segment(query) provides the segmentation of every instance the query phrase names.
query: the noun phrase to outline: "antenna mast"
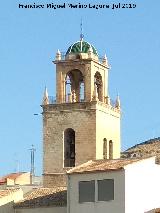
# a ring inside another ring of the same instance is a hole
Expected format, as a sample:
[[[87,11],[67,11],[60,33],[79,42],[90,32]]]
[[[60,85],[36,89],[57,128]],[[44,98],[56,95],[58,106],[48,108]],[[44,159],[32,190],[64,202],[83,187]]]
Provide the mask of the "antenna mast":
[[[33,144],[32,143],[32,148],[30,149],[31,155],[31,164],[30,177],[30,184],[33,184],[33,180],[35,175],[35,171],[34,162],[35,157],[34,156],[36,149],[35,149]]]

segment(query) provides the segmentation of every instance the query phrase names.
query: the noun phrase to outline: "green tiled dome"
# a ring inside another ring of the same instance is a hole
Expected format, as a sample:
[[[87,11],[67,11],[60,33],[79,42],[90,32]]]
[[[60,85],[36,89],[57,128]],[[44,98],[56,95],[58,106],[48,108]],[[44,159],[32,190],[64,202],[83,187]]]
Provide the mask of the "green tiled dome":
[[[94,46],[85,41],[79,41],[75,43],[70,46],[67,51],[66,54],[73,53],[88,53],[89,48],[91,47],[94,54],[98,56],[97,50],[96,50]],[[81,42],[82,44],[82,49],[81,46]]]

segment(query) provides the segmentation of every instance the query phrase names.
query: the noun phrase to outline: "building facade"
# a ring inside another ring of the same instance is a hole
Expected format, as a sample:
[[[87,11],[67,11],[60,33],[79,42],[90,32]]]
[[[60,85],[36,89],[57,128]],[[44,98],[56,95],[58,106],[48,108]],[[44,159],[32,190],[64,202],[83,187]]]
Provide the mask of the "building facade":
[[[87,163],[81,165],[68,171],[68,184],[67,191],[68,195],[67,206],[67,213],[78,213],[83,212],[94,213],[98,212],[101,213],[105,212],[116,213],[152,213],[156,212],[156,208],[159,208],[160,204],[159,192],[160,188],[159,182],[160,174],[160,166],[155,163],[155,156],[150,158],[142,159],[129,159],[105,160],[101,160],[91,161]]]
[[[117,98],[114,105],[109,96],[108,89],[108,78],[109,66],[106,56],[100,60],[97,51],[95,47],[82,39],[69,47],[65,55],[62,55],[58,49],[54,63],[56,66],[56,100],[52,100],[45,89],[42,107],[43,109],[43,146],[44,150],[43,157],[43,165],[44,187],[62,186],[66,185],[66,179],[65,172],[70,168],[79,165],[92,159],[111,159],[120,157],[120,101],[118,97]]]
[[[30,173],[28,172],[20,172],[16,173],[11,173],[2,177],[1,179],[0,177],[0,189],[6,189],[8,187],[12,187],[16,186],[17,188],[18,184],[20,186],[25,185],[29,185],[30,183]]]

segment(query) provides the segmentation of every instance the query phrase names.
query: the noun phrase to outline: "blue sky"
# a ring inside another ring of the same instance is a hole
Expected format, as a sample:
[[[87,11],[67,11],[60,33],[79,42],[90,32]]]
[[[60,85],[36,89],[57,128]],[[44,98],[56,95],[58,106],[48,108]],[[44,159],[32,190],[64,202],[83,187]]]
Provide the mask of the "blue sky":
[[[47,86],[50,95],[55,96],[55,67],[52,62],[58,49],[65,52],[71,43],[79,40],[81,16],[83,19],[84,39],[94,45],[100,55],[107,54],[109,62],[112,68],[109,74],[109,89],[111,98],[114,99],[118,93],[121,99],[122,111],[122,148],[123,150],[133,145],[154,137],[160,137],[160,118],[159,114],[160,98],[160,59],[159,55],[160,47],[160,15],[159,11],[160,5],[160,0],[110,1],[112,0],[104,1],[80,1],[85,4],[94,4],[133,3],[137,5],[135,9],[78,9],[71,9],[67,8],[63,9],[19,9],[18,4],[30,4],[34,3],[41,4],[53,3],[49,0],[31,1],[27,0],[25,1],[7,0],[1,2],[0,7],[0,104],[1,108],[0,113],[0,142],[1,146],[0,151],[0,175],[15,171],[19,168],[22,171],[30,171],[30,154],[29,149],[33,143],[36,149],[36,157],[35,167],[37,175],[42,173],[42,131],[41,102],[45,85]],[[65,2],[56,0],[54,4],[64,3]],[[65,3],[80,3],[77,1],[68,1]],[[34,113],[40,113],[35,117]]]

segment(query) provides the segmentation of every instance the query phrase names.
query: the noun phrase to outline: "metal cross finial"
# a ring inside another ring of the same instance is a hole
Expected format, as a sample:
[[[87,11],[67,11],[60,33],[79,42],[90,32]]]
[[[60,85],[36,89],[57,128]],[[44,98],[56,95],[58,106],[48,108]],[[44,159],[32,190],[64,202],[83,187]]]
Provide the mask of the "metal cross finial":
[[[81,30],[80,37],[80,41],[83,41],[84,36],[83,33],[83,24],[82,19],[81,17],[81,22],[80,26]]]

